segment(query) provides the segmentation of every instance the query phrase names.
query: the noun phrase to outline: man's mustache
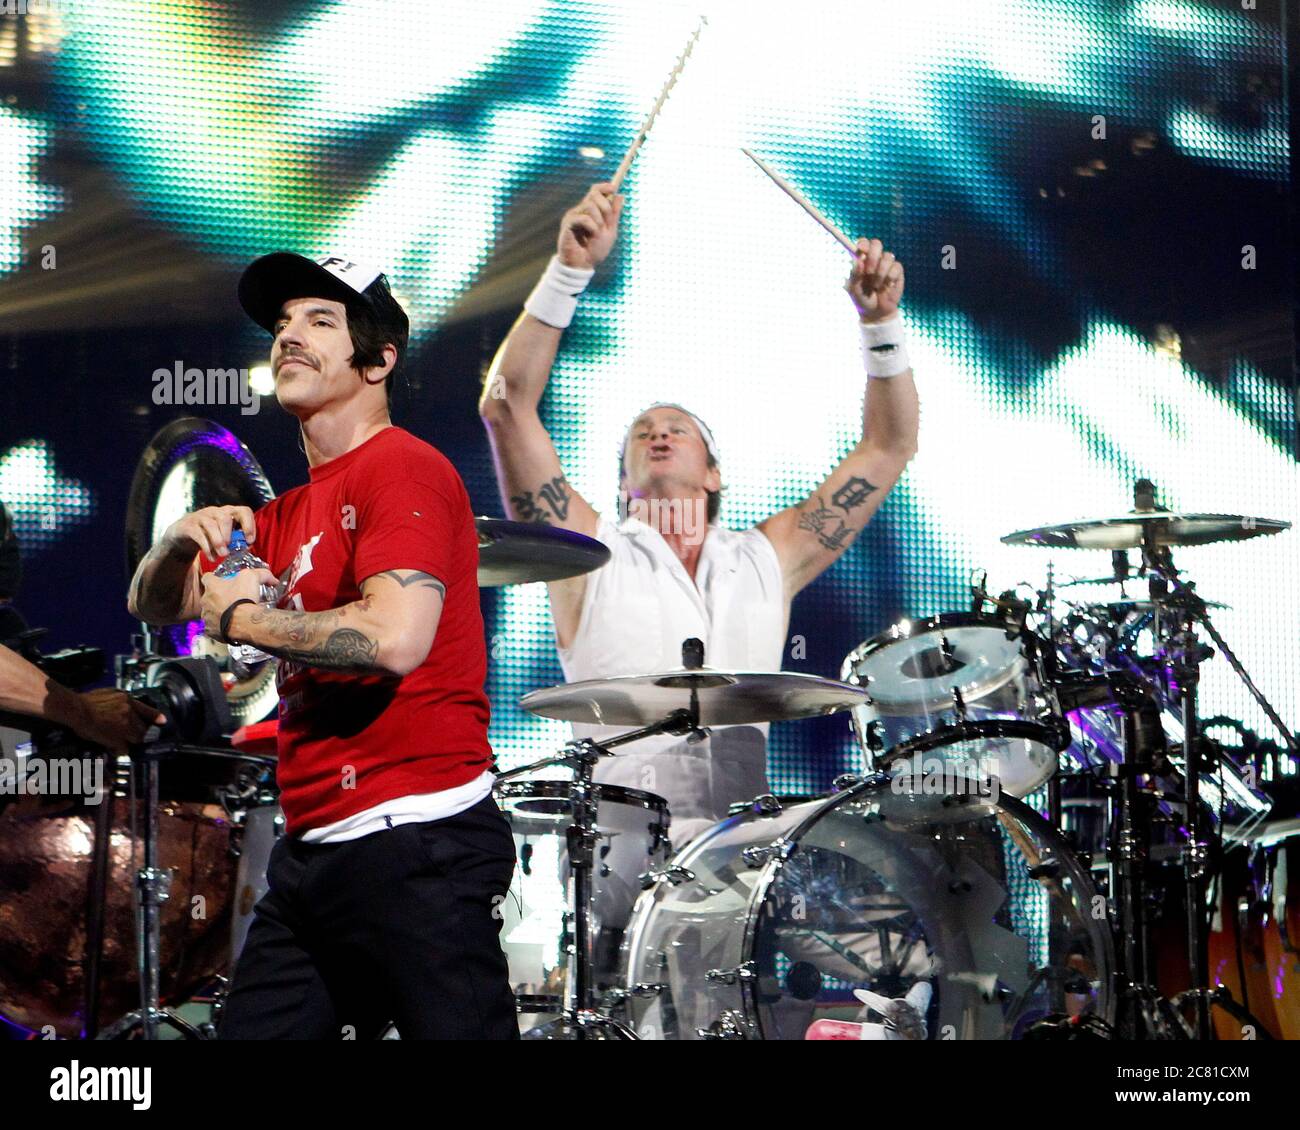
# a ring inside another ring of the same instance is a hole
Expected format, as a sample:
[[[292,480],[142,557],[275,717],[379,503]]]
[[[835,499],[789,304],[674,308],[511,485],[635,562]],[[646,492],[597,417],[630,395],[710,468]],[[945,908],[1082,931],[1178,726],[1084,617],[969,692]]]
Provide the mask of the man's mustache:
[[[301,361],[316,369],[320,368],[318,360],[311,354],[295,350],[286,350],[274,361],[274,371],[276,375],[284,364],[290,361]]]

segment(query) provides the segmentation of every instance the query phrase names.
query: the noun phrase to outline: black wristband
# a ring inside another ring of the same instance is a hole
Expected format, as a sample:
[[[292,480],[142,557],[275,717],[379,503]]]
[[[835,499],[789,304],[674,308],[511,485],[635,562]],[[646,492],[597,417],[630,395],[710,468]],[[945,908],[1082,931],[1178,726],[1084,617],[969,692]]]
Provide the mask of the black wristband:
[[[228,643],[234,642],[227,638],[231,620],[235,610],[241,605],[259,603],[251,598],[240,598],[231,603],[220,615],[218,638],[222,641]]]

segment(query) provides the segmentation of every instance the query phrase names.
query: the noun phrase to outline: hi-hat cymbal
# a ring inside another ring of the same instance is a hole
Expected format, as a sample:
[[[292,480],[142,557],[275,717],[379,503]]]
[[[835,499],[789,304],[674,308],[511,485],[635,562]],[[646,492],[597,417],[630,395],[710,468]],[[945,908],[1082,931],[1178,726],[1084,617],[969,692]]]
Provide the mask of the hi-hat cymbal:
[[[1020,531],[1001,537],[1000,542],[1010,545],[1030,545],[1054,548],[1078,548],[1118,550],[1142,547],[1146,530],[1151,532],[1156,545],[1167,546],[1200,545],[1223,541],[1237,541],[1280,532],[1290,528],[1291,522],[1242,515],[1191,513],[1164,511],[1133,511],[1116,517],[1078,521]]]
[[[611,552],[602,542],[578,533],[537,523],[525,523],[477,516],[475,521],[479,542],[478,585],[488,587],[565,579],[590,572],[606,564]]]
[[[523,696],[519,705],[532,713],[571,722],[636,727],[658,723],[678,709],[691,709],[693,696],[698,703],[699,726],[765,723],[829,715],[870,701],[866,691],[835,680],[794,672],[736,672],[702,668],[583,681],[540,689]]]

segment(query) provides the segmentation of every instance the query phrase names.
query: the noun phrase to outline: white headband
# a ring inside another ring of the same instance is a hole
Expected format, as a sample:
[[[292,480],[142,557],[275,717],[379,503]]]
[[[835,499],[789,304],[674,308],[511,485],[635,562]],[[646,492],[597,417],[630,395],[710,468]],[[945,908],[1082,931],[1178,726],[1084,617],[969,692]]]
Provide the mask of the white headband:
[[[620,449],[619,456],[621,468],[635,422],[650,411],[665,408],[673,409],[682,413],[691,419],[698,429],[708,451],[714,462],[720,464],[721,460],[716,442],[710,429],[700,418],[679,404],[667,402],[659,402],[649,406],[636,416],[624,435]]]

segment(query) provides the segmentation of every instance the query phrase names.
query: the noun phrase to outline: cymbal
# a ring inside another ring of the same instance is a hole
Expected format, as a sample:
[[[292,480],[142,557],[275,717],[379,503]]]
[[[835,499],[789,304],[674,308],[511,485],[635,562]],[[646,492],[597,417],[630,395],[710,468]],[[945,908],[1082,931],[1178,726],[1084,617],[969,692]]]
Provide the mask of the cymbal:
[[[1078,609],[1103,609],[1113,614],[1129,615],[1150,613],[1156,610],[1158,604],[1148,599],[1134,598],[1107,599],[1091,597],[1083,600],[1064,600],[1067,607]],[[1211,610],[1231,610],[1232,606],[1226,603],[1212,600],[1203,600],[1204,606]],[[1178,601],[1170,600],[1161,603],[1163,607],[1178,607]]]
[[[610,551],[603,543],[579,533],[538,523],[526,523],[477,516],[475,522],[479,543],[478,583],[481,588],[564,579],[584,574],[601,567],[609,560]]]
[[[571,722],[637,727],[659,722],[676,710],[691,708],[693,691],[697,699],[700,726],[747,724],[799,719],[832,714],[870,701],[866,691],[832,679],[794,672],[740,672],[699,668],[636,676],[625,676],[563,684],[530,692],[520,700],[521,707],[535,714]]]
[[[1029,545],[1053,548],[1076,548],[1114,550],[1137,548],[1143,546],[1144,530],[1151,529],[1157,546],[1200,545],[1223,541],[1237,541],[1277,533],[1290,528],[1291,522],[1241,515],[1192,513],[1180,513],[1168,511],[1133,511],[1116,517],[1078,521],[1020,531],[1001,537],[1000,542],[1010,545]]]
[[[224,426],[199,417],[185,417],[169,422],[150,439],[139,459],[131,483],[126,512],[126,576],[132,576],[141,559],[171,522],[194,510],[213,505],[244,505],[256,511],[276,496],[267,477],[249,448]],[[250,674],[227,687],[226,697],[235,722],[255,723],[277,708],[276,660],[259,663]],[[208,655],[223,659],[227,645],[195,633],[196,622],[154,628],[154,645],[163,656]]]

